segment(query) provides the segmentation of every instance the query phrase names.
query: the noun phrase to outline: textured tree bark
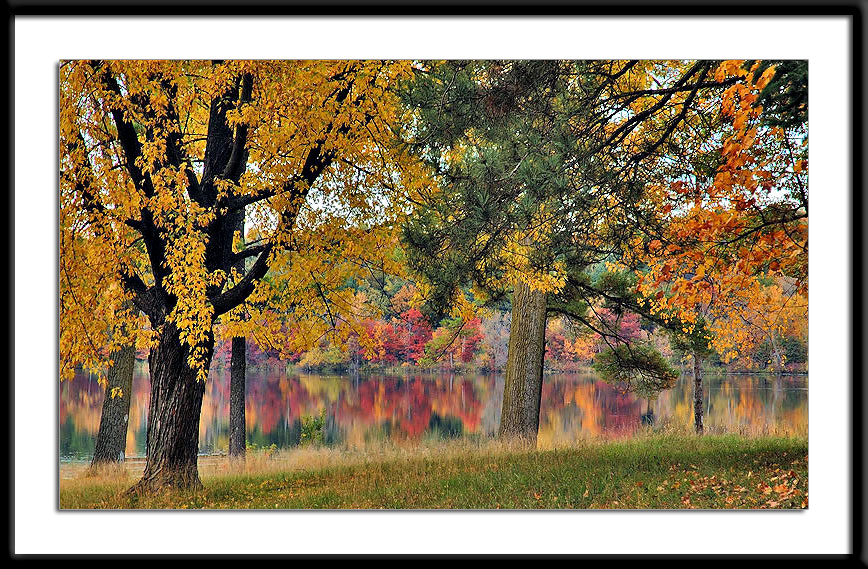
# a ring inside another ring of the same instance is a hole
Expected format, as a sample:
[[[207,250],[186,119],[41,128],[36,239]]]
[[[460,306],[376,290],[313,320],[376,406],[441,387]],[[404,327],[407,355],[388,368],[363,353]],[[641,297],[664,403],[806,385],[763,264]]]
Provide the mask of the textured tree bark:
[[[129,412],[132,393],[132,385],[135,354],[135,348],[132,344],[123,347],[112,355],[114,363],[108,371],[107,382],[98,432],[92,462],[92,467],[99,464],[123,462],[127,435]],[[121,391],[112,398],[112,392],[117,389]]]
[[[229,456],[244,459],[246,451],[246,412],[245,405],[246,383],[246,337],[233,337],[231,348],[230,383]],[[243,243],[244,237],[244,208],[242,208],[230,222],[233,226],[232,233],[239,232]],[[235,264],[234,268],[242,275],[245,271],[245,262],[241,260]]]
[[[530,444],[535,444],[538,430],[541,393],[546,321],[546,293],[533,290],[525,283],[517,282],[513,294],[512,311],[503,400],[499,431],[499,438],[518,438]]]
[[[195,371],[188,366],[189,348],[180,340],[178,328],[170,322],[165,322],[158,345],[152,349],[149,359],[151,383],[148,417],[146,451],[146,465],[141,479],[130,492],[153,492],[165,487],[188,488],[201,486],[197,466],[199,423],[205,383],[197,379]],[[209,366],[213,351],[213,335],[205,343],[205,366]]]
[[[694,362],[694,423],[695,433],[702,434],[704,430],[703,419],[703,395],[702,374],[701,369],[702,359],[698,353],[694,352],[693,356]]]
[[[246,418],[245,414],[246,368],[246,339],[242,337],[234,337],[232,341],[230,383],[229,452],[230,456],[244,459],[246,450]]]

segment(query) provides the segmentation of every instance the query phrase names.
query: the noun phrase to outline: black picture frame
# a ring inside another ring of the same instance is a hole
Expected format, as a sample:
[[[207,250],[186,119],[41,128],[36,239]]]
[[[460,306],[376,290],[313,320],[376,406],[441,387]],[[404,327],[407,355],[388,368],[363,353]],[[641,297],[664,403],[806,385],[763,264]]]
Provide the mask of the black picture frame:
[[[73,2],[30,0],[7,0],[6,5],[7,52],[3,71],[9,86],[3,93],[8,110],[3,119],[10,145],[5,164],[9,189],[15,188],[14,159],[14,56],[14,21],[17,16],[184,16],[209,14],[219,16],[272,15],[299,17],[336,14],[361,17],[395,15],[413,16],[434,14],[459,18],[496,14],[503,17],[522,15],[589,16],[742,16],[757,17],[769,15],[816,16],[836,15],[852,18],[851,73],[852,126],[850,131],[852,155],[851,192],[852,215],[850,297],[852,312],[850,320],[852,444],[851,453],[851,551],[848,555],[774,556],[725,555],[721,556],[588,556],[553,556],[628,562],[647,558],[672,562],[722,561],[727,562],[760,561],[844,563],[868,566],[868,553],[865,549],[865,470],[864,435],[867,424],[862,415],[868,401],[864,387],[864,354],[868,347],[862,334],[866,311],[863,298],[865,267],[865,232],[861,221],[868,217],[864,196],[865,126],[864,1],[800,2],[734,0],[693,3],[682,1],[637,2],[628,0],[590,1],[543,1],[525,5],[446,0],[408,4],[385,2],[350,3],[333,0],[283,2],[276,0],[250,0],[240,3],[199,0],[135,0],[119,3],[102,0],[80,0]],[[6,295],[7,332],[6,357],[8,377],[15,378],[14,343],[14,321],[23,314],[16,312],[14,284],[15,268],[14,247],[15,239],[14,190],[0,193],[7,216],[6,268],[9,285]],[[14,550],[15,514],[14,491],[14,439],[15,417],[14,380],[8,382],[8,455],[9,490],[7,508],[9,519],[9,557],[15,561],[60,557],[56,555],[17,554]],[[155,554],[143,557],[165,558],[169,556]]]

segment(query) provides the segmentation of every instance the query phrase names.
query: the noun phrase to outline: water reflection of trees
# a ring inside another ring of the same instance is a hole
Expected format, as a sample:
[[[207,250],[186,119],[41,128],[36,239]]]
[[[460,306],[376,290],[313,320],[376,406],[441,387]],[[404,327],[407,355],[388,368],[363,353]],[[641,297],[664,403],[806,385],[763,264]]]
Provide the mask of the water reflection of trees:
[[[411,376],[375,375],[360,378],[312,374],[291,374],[253,369],[249,373],[246,399],[248,442],[263,447],[274,444],[282,448],[300,444],[302,418],[326,412],[324,443],[358,446],[380,438],[402,441],[461,436],[491,436],[496,430],[503,381],[492,375],[415,375]],[[648,424],[690,424],[692,419],[692,387],[687,377],[653,401],[644,400],[586,374],[554,374],[544,380],[539,440],[542,445],[568,442],[584,437],[627,438]],[[708,380],[706,421],[709,428],[731,431],[805,431],[807,424],[807,379],[786,377],[777,379],[755,376],[722,376]],[[92,377],[82,376],[60,386],[60,448],[62,456],[86,456],[92,449],[99,422],[103,391]],[[229,373],[215,372],[208,381],[200,426],[200,450],[204,452],[224,452],[228,445]],[[135,372],[127,449],[127,456],[141,456],[144,451],[149,386],[146,366],[138,365]]]

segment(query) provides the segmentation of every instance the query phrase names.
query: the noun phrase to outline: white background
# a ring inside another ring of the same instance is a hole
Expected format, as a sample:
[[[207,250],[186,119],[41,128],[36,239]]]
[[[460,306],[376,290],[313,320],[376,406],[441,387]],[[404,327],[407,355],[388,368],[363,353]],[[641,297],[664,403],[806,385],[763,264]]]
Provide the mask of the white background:
[[[280,18],[15,18],[15,478],[15,553],[488,553],[849,553],[850,423],[849,285],[850,281],[850,22],[844,18],[586,18],[416,19],[392,18],[302,19]],[[810,277],[810,508],[806,511],[774,512],[356,512],[60,512],[57,508],[57,363],[50,346],[57,346],[57,66],[60,59],[97,58],[496,58],[794,58],[810,60],[810,184],[812,189]]]

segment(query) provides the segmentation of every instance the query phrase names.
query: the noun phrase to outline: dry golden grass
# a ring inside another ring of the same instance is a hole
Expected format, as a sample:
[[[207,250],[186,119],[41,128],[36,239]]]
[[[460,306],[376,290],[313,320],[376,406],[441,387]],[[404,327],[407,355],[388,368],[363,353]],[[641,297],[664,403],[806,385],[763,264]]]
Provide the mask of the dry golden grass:
[[[197,464],[202,481],[227,476],[251,475],[284,472],[307,471],[360,466],[369,466],[385,462],[391,463],[429,458],[434,458],[446,460],[470,456],[493,456],[501,454],[533,451],[519,442],[507,442],[496,440],[487,440],[479,443],[462,439],[424,442],[380,442],[368,444],[364,447],[300,447],[274,451],[262,450],[248,451],[245,460],[234,459],[224,455],[216,456],[201,456]],[[61,487],[67,489],[79,485],[132,483],[143,471],[145,462],[143,458],[131,458],[121,465],[109,465],[93,468],[85,463],[61,463],[60,468]],[[565,448],[572,445],[551,445],[544,448]],[[584,443],[605,442],[601,439],[587,439]]]
[[[204,481],[221,477],[343,468],[428,459],[445,460],[551,450],[565,450],[612,443],[619,439],[596,436],[585,436],[575,440],[551,441],[541,437],[534,450],[518,441],[457,439],[413,441],[378,441],[366,443],[364,447],[347,447],[303,446],[273,451],[259,449],[247,452],[245,460],[233,459],[225,455],[201,456],[198,463],[200,478]],[[72,488],[76,481],[85,484],[131,484],[143,473],[145,458],[131,458],[122,465],[107,465],[92,469],[87,463],[61,463],[60,468],[60,480],[62,488]],[[706,426],[705,436],[732,435],[748,438],[767,437],[808,438],[807,428],[797,430],[762,426],[746,425],[733,430]],[[679,424],[665,424],[629,437],[633,441],[651,440],[669,437],[695,437],[692,426]]]
[[[723,508],[806,507],[807,437],[716,435],[697,436],[682,429],[657,429],[651,433],[616,441],[594,438],[536,449],[515,442],[458,440],[417,443],[380,443],[362,448],[302,447],[280,452],[255,451],[244,462],[222,457],[200,457],[199,467],[204,489],[130,498],[124,494],[140,474],[142,461],[130,461],[122,467],[72,471],[66,466],[60,480],[60,508],[366,508],[461,508],[480,509],[513,508]]]

